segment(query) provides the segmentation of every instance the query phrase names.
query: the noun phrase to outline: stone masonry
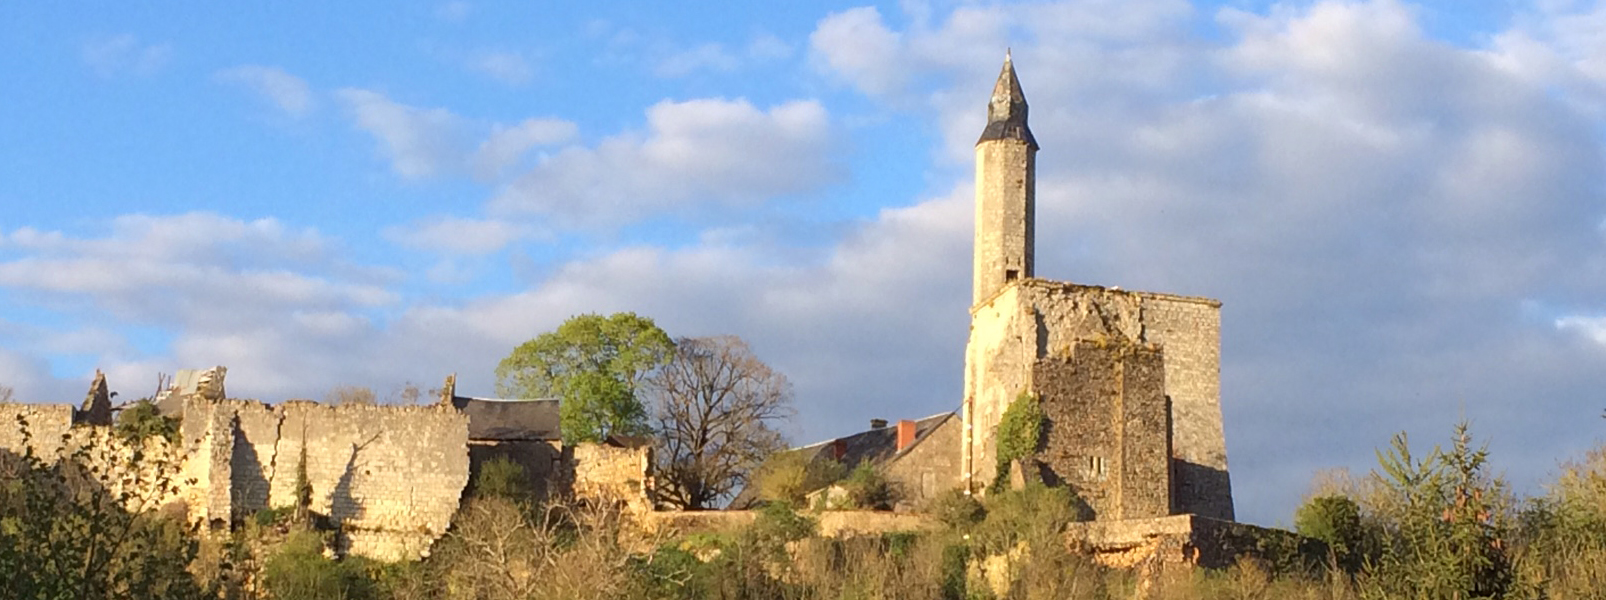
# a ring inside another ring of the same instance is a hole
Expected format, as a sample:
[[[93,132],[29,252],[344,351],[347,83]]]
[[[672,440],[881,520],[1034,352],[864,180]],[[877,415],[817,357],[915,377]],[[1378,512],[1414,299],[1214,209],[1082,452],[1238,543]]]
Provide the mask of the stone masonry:
[[[1135,345],[1119,338],[1108,341],[1079,341],[1064,354],[1054,354],[1038,360],[1033,367],[1033,393],[1042,405],[1046,422],[1040,448],[1033,459],[1043,480],[1052,485],[1070,485],[1097,519],[1132,519],[1171,515],[1170,441],[1169,412],[1165,395],[1161,352],[1156,347]]]

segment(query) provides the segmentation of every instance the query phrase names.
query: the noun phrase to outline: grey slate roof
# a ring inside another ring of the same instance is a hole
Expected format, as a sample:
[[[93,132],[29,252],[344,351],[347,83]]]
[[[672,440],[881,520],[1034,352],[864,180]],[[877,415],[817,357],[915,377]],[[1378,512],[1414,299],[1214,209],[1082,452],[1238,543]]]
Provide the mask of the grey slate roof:
[[[493,399],[453,396],[452,405],[469,416],[469,439],[474,440],[505,441],[548,441],[561,439],[558,399]]]

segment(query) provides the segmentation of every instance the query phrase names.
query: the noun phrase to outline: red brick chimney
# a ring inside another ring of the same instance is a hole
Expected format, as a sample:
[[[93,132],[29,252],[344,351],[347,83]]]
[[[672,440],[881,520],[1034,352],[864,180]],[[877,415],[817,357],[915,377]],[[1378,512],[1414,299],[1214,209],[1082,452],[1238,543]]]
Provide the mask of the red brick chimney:
[[[916,425],[915,421],[905,419],[899,421],[897,425],[897,451],[901,452],[908,447],[913,444],[916,438]]]

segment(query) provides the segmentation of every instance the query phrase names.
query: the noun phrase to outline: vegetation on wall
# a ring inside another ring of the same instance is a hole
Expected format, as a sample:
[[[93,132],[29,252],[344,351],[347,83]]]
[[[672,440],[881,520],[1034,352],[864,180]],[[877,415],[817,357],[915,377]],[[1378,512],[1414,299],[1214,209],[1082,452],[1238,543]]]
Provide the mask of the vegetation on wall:
[[[115,434],[127,441],[142,440],[153,437],[165,438],[169,443],[177,443],[179,434],[180,422],[178,418],[163,416],[154,402],[147,398],[138,400],[122,408],[118,415],[114,428]]]
[[[993,486],[994,491],[1002,490],[1007,483],[1012,462],[1016,460],[1024,460],[1035,454],[1039,446],[1045,418],[1037,398],[1026,391],[1021,391],[1002,414],[996,430],[997,458],[997,470]]]

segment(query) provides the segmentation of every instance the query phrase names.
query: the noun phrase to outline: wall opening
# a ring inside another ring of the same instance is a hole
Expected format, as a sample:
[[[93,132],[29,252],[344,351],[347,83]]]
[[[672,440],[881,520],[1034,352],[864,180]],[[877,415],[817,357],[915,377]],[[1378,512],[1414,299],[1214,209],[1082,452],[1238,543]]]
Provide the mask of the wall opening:
[[[1014,269],[1009,269],[1005,271],[1005,281],[1007,282],[1014,281],[1018,279],[1018,271]]]

